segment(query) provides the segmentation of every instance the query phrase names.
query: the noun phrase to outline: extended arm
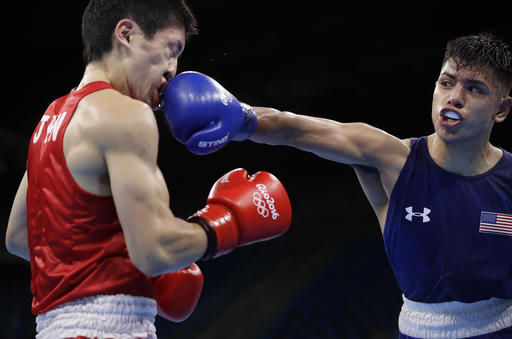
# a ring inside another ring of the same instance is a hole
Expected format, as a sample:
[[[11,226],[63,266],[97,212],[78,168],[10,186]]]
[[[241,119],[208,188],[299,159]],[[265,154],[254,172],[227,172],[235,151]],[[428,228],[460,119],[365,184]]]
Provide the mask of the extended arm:
[[[254,107],[258,120],[258,127],[250,139],[255,142],[273,145],[285,145],[311,152],[326,159],[350,165],[358,165],[379,168],[387,162],[392,161],[392,157],[396,155],[402,156],[408,153],[408,147],[403,141],[379,129],[364,123],[341,123],[333,120],[296,114],[289,112],[282,112],[275,109],[262,107]]]
[[[330,160],[351,165],[362,165],[381,169],[390,163],[394,164],[396,155],[402,160],[408,153],[408,148],[405,142],[369,125],[362,123],[340,123],[336,121],[279,111],[275,109],[262,107],[251,107],[240,102],[230,93],[212,78],[197,72],[184,72],[174,78],[167,87],[162,96],[162,108],[170,124],[171,130],[178,141],[186,145],[191,152],[204,155],[219,150],[232,140],[240,142],[249,138],[254,142],[276,145],[287,145],[311,152]]]
[[[275,109],[263,107],[251,107],[240,102],[212,78],[198,72],[186,72],[177,76],[168,85],[163,95],[163,110],[177,139],[186,145],[188,149],[197,154],[208,154],[224,147],[230,140],[241,141],[249,139],[255,142],[273,145],[286,145],[310,152],[326,159],[350,165],[358,165],[378,169],[385,190],[389,194],[408,155],[409,149],[407,142],[399,139],[379,129],[364,123],[342,123],[332,120],[279,111]]]
[[[264,107],[254,107],[241,103],[213,79],[203,74],[195,72],[179,75],[170,82],[163,96],[163,110],[177,139],[187,145],[188,150],[198,154],[207,154],[219,150],[231,141],[242,141],[249,139],[255,142],[273,145],[286,145],[310,152],[329,160],[354,166],[361,184],[380,220],[384,220],[388,201],[395,183],[409,154],[409,144],[407,140],[401,140],[379,129],[364,123],[342,123],[332,120],[291,113]]]

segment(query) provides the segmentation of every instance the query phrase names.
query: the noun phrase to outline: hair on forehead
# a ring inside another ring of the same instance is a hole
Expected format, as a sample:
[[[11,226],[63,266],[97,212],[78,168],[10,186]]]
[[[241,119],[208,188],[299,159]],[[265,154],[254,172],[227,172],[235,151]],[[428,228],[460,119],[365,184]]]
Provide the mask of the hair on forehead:
[[[175,25],[180,25],[184,27],[187,38],[198,33],[197,26],[197,21],[190,8],[184,0],[91,0],[85,10],[82,17],[82,26],[83,56],[86,64],[92,61],[100,59],[104,55],[112,49],[112,34],[118,22],[124,18],[128,18],[134,20],[148,38],[152,38],[158,30]]]
[[[505,42],[489,32],[486,32],[477,34],[459,37],[448,42],[446,48],[443,60],[443,65],[450,59],[455,62],[457,69],[466,68],[481,74],[487,69],[491,70],[498,87],[502,88],[509,93],[512,86],[512,52],[509,46]]]

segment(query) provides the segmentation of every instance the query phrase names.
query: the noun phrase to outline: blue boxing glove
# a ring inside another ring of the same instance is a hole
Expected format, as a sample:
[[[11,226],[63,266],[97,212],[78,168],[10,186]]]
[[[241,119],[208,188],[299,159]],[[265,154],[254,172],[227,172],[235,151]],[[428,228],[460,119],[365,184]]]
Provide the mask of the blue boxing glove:
[[[241,141],[248,139],[257,128],[257,118],[251,106],[241,103],[230,93],[212,78],[197,72],[182,72],[170,81],[162,95],[161,107],[167,118],[172,133],[177,140],[185,145],[193,154],[204,155],[213,153],[226,145],[230,140]]]

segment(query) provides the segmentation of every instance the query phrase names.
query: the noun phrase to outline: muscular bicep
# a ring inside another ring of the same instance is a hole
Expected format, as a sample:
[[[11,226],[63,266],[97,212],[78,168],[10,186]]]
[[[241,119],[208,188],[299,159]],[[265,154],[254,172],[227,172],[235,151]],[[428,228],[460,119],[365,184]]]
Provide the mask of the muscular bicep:
[[[19,186],[13,202],[8,222],[6,237],[6,246],[9,252],[29,261],[30,259],[28,244],[27,223],[27,219],[26,215],[27,211],[26,200],[28,186],[27,173],[25,172]]]
[[[125,236],[129,249],[133,248],[133,241],[137,239],[145,239],[148,235],[143,232],[156,224],[159,217],[172,217],[168,205],[169,199],[164,180],[157,165],[158,131],[155,123],[145,110],[138,112],[133,112],[133,106],[131,111],[127,111],[126,117],[119,117],[111,113],[107,122],[108,129],[100,130],[102,137],[100,146],[103,150],[112,194],[120,222],[125,232]]]
[[[174,217],[168,206],[169,198],[164,180],[157,166],[149,162],[135,153],[124,151],[110,151],[105,154],[109,174],[111,189],[118,216],[125,233],[125,237],[128,247],[134,250],[148,246],[153,240],[151,232],[165,220],[169,220]],[[136,245],[141,242],[144,244]]]

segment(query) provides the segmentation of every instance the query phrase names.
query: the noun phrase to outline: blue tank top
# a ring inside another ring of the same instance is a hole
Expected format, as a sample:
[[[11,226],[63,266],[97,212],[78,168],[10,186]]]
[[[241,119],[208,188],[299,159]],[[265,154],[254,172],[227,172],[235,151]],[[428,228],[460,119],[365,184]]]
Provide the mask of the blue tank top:
[[[430,303],[450,301],[473,302],[490,298],[512,298],[512,154],[504,150],[504,154],[497,164],[488,172],[475,176],[462,176],[446,171],[435,163],[428,152],[427,137],[411,140],[411,151],[392,192],[389,205],[383,237],[386,251],[400,288],[407,298],[414,301]]]

